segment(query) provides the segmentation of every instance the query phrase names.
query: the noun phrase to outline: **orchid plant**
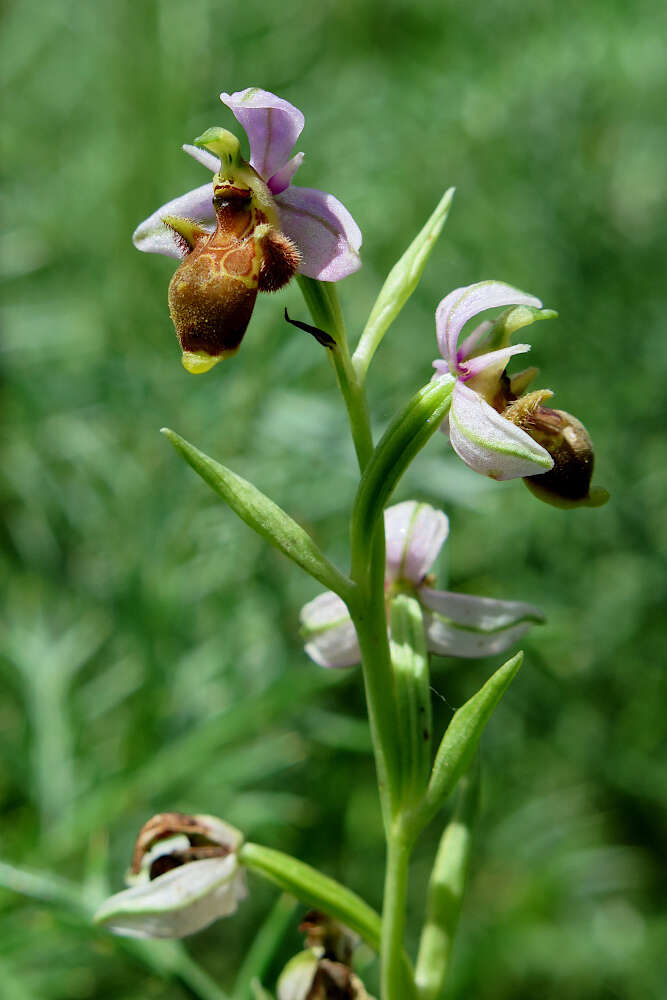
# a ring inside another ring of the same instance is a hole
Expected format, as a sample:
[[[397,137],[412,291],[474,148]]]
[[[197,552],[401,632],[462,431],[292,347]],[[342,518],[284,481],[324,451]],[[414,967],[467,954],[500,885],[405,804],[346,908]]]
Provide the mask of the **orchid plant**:
[[[245,839],[243,834],[213,816],[166,813],[152,818],[140,832],[126,890],[106,900],[96,920],[116,933],[144,937],[182,937],[234,912],[247,894],[245,872],[250,869],[317,910],[305,920],[306,949],[290,961],[275,985],[278,1000],[369,997],[353,961],[360,940],[379,953],[381,1000],[437,1000],[442,994],[464,886],[477,801],[477,748],[485,724],[521,665],[523,653],[515,652],[454,715],[443,734],[433,732],[429,656],[489,657],[510,649],[527,629],[544,619],[538,608],[517,600],[498,600],[437,589],[433,566],[450,529],[445,513],[414,499],[386,507],[404,472],[439,428],[468,467],[494,480],[521,478],[539,498],[567,507],[600,505],[607,494],[591,488],[594,449],[585,427],[572,415],[545,406],[551,390],[524,391],[538,372],[534,367],[509,376],[508,363],[530,345],[509,343],[512,335],[537,321],[557,316],[536,298],[499,281],[480,281],[446,294],[436,309],[437,358],[434,373],[390,422],[379,442],[373,439],[364,386],[375,351],[414,289],[446,220],[454,191],[448,189],[426,224],[389,273],[351,355],[337,295],[337,283],[360,268],[361,233],[348,211],[333,195],[291,184],[304,153],[290,154],[304,126],[303,114],[286,101],[256,87],[220,97],[248,136],[251,160],[243,159],[238,138],[223,128],[212,128],[183,149],[214,173],[212,181],[166,203],[138,226],[133,239],[139,250],[164,254],[180,260],[169,287],[169,307],[188,372],[201,374],[237,351],[249,324],[258,291],[274,292],[296,277],[313,321],[293,324],[314,335],[333,367],[348,416],[361,476],[350,516],[350,563],[347,572],[336,567],[303,528],[259,489],[170,430],[163,431],[177,451],[240,518],[327,589],[301,609],[304,650],[321,668],[342,668],[361,663],[387,848],[383,906],[380,914],[352,890],[297,859]],[[457,788],[459,803],[444,831],[434,863],[416,962],[405,950],[405,912],[411,852],[419,836]],[[255,983],[255,998],[270,998],[266,985]],[[484,313],[483,321],[470,331],[466,324]]]

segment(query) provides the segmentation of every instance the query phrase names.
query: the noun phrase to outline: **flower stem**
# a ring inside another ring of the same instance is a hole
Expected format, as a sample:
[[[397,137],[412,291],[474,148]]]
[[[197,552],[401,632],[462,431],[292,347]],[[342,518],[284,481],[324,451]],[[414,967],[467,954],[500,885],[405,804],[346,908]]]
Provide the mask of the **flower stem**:
[[[338,383],[347,411],[356,453],[361,471],[365,468],[373,452],[373,444],[368,406],[363,382],[359,380],[350,356],[345,327],[335,284],[298,276],[298,283],[316,326],[330,334],[335,341],[335,346],[328,350],[329,357],[336,373]]]
[[[414,994],[414,986],[412,982],[407,982],[401,959],[403,952],[403,942],[405,926],[405,914],[411,842],[404,835],[399,824],[395,824],[388,837],[382,925],[381,978],[383,1000],[407,1000],[408,994]]]
[[[387,828],[398,794],[395,697],[393,686],[393,675],[388,642],[384,588],[385,543],[381,516],[370,540],[356,582],[361,590],[348,605],[357,631],[361,650],[365,690],[384,821]],[[362,472],[369,463],[374,451],[365,387],[357,376],[351,361],[344,324],[335,285],[299,276],[298,283],[315,324],[335,338],[336,346],[329,351],[346,408],[359,465]],[[360,565],[358,554],[352,551],[352,564]]]

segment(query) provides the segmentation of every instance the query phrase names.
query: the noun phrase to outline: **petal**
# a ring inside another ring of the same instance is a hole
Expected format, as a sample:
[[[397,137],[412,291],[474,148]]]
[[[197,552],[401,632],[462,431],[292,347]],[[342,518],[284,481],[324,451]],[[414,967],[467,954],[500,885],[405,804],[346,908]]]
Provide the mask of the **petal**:
[[[386,554],[387,576],[391,581],[402,577],[418,585],[434,562],[448,534],[449,524],[447,516],[443,513],[426,504],[415,501],[404,501],[385,510]]]
[[[478,472],[497,480],[505,480],[539,474],[552,468],[553,460],[546,450],[539,445],[524,431],[500,415],[480,395],[458,380],[454,389],[449,417],[449,435],[452,446],[465,463]]]
[[[220,169],[220,162],[219,158],[204,148],[189,144],[183,144],[182,149],[198,162],[209,169],[216,174]]]
[[[315,189],[290,187],[276,197],[283,232],[298,246],[302,256],[301,272],[308,277],[324,281],[337,281],[357,271],[362,266],[358,253],[362,240],[359,228],[346,208],[334,196]]]
[[[436,311],[436,328],[439,347],[442,355],[452,368],[457,365],[457,344],[462,328],[470,318],[489,308],[518,304],[530,305],[540,308],[542,303],[536,298],[499,281],[489,280],[456,289],[447,295],[439,304]]]
[[[234,853],[222,858],[210,858],[187,863],[166,873],[151,881],[137,885],[113,896],[102,904],[95,916],[95,921],[122,935],[143,938],[180,938],[194,933],[221,917],[229,915],[237,909],[238,902],[247,896],[243,873]]]
[[[457,355],[459,359],[464,359],[469,357],[477,347],[488,335],[494,326],[493,322],[489,320],[485,320],[474,329],[463,341],[457,349]]]
[[[267,91],[256,88],[249,88],[233,94],[222,93],[219,98],[232,112],[244,129],[249,139],[251,155],[251,164],[264,180],[271,178],[286,162],[290,152],[303,128],[305,119],[302,113],[288,102]]]
[[[320,666],[331,668],[347,667],[359,663],[361,658],[356,632],[345,603],[332,592],[325,592],[304,606],[301,611],[302,635],[306,639],[305,652]]]
[[[305,156],[301,151],[293,157],[279,170],[268,180],[268,187],[274,196],[280,193],[290,186],[292,178],[300,166]]]
[[[177,216],[205,224],[213,231],[215,217],[212,205],[213,191],[213,183],[208,183],[181,196],[163,205],[137,227],[132,237],[135,247],[144,252],[158,253],[180,259],[183,255],[176,241],[173,231],[162,222],[164,216]]]
[[[506,601],[420,588],[420,600],[425,609],[425,625],[428,649],[441,655],[465,657],[478,657],[497,654],[508,648],[533,624],[544,622],[544,617],[538,608],[522,602]]]
[[[518,344],[498,350],[489,352],[470,359],[460,364],[463,373],[462,378],[470,379],[493,365],[499,377],[506,367],[509,360],[514,355],[531,351],[531,346],[527,344]]]

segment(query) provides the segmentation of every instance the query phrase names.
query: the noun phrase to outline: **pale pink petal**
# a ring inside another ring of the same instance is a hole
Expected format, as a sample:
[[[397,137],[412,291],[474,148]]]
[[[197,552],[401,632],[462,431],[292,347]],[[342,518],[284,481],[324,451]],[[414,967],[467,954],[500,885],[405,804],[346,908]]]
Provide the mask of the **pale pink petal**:
[[[337,281],[357,271],[361,265],[359,254],[362,238],[359,228],[346,208],[334,196],[315,189],[296,187],[289,187],[275,198],[279,211],[282,231],[295,243],[301,252],[302,260],[300,271],[308,277],[324,281]]]
[[[497,600],[425,588],[421,588],[419,598],[425,610],[424,617],[428,649],[441,655],[468,657],[478,657],[496,654],[514,644],[531,625],[544,622],[544,616],[537,607],[522,602]]]
[[[189,144],[183,144],[182,149],[189,155],[202,165],[209,169],[216,174],[220,169],[220,159],[207,150],[197,146]]]
[[[461,377],[465,380],[472,378],[489,367],[494,366],[498,371],[499,375],[503,372],[510,358],[514,355],[531,351],[531,346],[527,344],[518,344],[483,354],[459,363]]]
[[[166,203],[140,224],[132,235],[133,242],[136,248],[144,252],[158,253],[177,258],[182,258],[183,254],[171,229],[163,223],[163,217],[171,215],[202,223],[213,232],[215,225],[215,216],[212,205],[213,191],[213,183],[208,183]]]
[[[301,610],[302,635],[306,641],[304,650],[320,666],[331,668],[347,667],[359,663],[361,658],[356,632],[345,603],[332,592],[324,592],[304,606]]]
[[[406,501],[386,509],[384,513],[386,541],[386,565],[388,582],[392,582],[398,578],[404,578],[415,584],[419,584],[433,564],[448,534],[449,522],[445,514],[426,504],[415,501]]]
[[[279,170],[268,180],[268,187],[274,196],[280,193],[290,186],[292,178],[301,165],[304,157],[304,153],[300,152],[293,157]]]
[[[463,629],[434,613],[426,611],[424,615],[424,623],[427,647],[431,652],[444,656],[471,658],[490,656],[502,652],[517,643],[530,626],[531,622],[524,622],[493,632],[485,632]]]
[[[181,938],[194,933],[221,917],[228,916],[236,910],[239,902],[247,895],[243,871],[240,867],[235,854],[231,853],[223,858],[211,858],[194,861],[173,869],[151,881],[143,882],[109,898],[95,914],[95,922],[104,925],[117,934],[141,938]]]
[[[479,395],[459,380],[453,391],[451,409],[449,415],[449,437],[454,449],[464,462],[476,471],[497,480],[503,480],[539,474],[553,468],[553,461],[547,451],[539,445],[524,431],[500,415]]]
[[[538,607],[525,602],[495,599],[421,587],[419,593],[419,599],[423,606],[449,619],[459,627],[477,629],[486,632],[496,631],[523,622],[531,624],[544,622],[545,616]]]
[[[251,155],[251,164],[264,180],[268,180],[285,164],[294,145],[304,126],[304,115],[288,102],[267,91],[257,88],[248,88],[235,94],[222,93],[219,98],[232,112],[244,129],[249,139]]]
[[[499,281],[489,280],[456,289],[447,295],[439,304],[436,311],[436,327],[439,347],[443,357],[454,367],[457,362],[457,347],[459,336],[466,322],[479,313],[490,308],[520,304],[541,307],[542,303],[536,298]]]

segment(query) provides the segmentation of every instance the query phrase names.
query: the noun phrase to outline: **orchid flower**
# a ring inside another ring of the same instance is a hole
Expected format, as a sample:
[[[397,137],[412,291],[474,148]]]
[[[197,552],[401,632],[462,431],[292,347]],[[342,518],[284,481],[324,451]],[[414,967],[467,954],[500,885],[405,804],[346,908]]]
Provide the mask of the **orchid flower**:
[[[239,831],[215,817],[204,815],[190,816],[178,813],[165,813],[153,817],[141,830],[136,844],[132,868],[126,879],[132,886],[106,900],[95,914],[95,922],[120,935],[142,938],[181,938],[199,931],[217,919],[232,914],[247,894],[243,871],[236,855],[244,839]]]
[[[336,282],[360,268],[361,232],[345,207],[333,196],[317,190],[292,186],[291,181],[303,158],[303,153],[288,157],[304,125],[304,115],[286,101],[255,87],[240,92],[219,95],[248,134],[251,153],[250,163],[241,156],[239,139],[223,128],[210,128],[195,141],[196,146],[184,145],[186,151],[215,174],[212,181],[165,204],[139,225],[132,238],[137,249],[182,258],[169,286],[169,309],[183,352],[182,363],[190,373],[202,373],[237,352],[251,317],[258,292],[273,292],[284,286],[297,273],[321,281]]]
[[[250,165],[267,186],[278,214],[281,230],[298,248],[300,255],[299,273],[323,281],[338,281],[357,271],[361,265],[359,254],[362,238],[359,228],[346,208],[332,195],[315,189],[292,186],[292,178],[302,163],[304,154],[300,152],[290,158],[290,153],[304,126],[304,114],[290,103],[267,91],[255,87],[231,94],[223,92],[220,97],[246,132],[250,146]],[[216,218],[212,205],[214,183],[210,182],[166,203],[140,224],[132,237],[137,249],[179,258],[183,256],[182,248],[173,231],[163,223],[165,217],[183,217],[200,223],[212,233]],[[185,143],[183,150],[215,174],[220,171],[220,158],[207,150]]]
[[[405,501],[385,510],[386,556],[385,592],[388,602],[396,593],[409,591],[416,596],[423,610],[427,646],[430,651],[444,656],[477,657],[492,655],[507,649],[534,623],[543,622],[543,616],[537,608],[522,602],[497,600],[432,589],[433,580],[429,572],[448,534],[449,526],[446,515],[426,504],[415,501]],[[360,651],[354,626],[344,602],[333,592],[324,592],[302,608],[301,619],[306,652],[319,665],[332,668],[352,666],[360,661]]]
[[[528,344],[508,345],[511,333],[539,319],[555,316],[553,311],[543,309],[539,299],[498,281],[484,281],[451,291],[440,303],[436,312],[436,328],[439,347],[444,360],[435,360],[433,365],[439,375],[448,373],[456,378],[448,420],[443,426],[443,432],[448,433],[454,450],[473,469],[496,480],[501,480],[538,475],[549,471],[554,463],[550,454],[513,420],[515,413],[508,405],[536,373],[535,368],[521,375],[511,385],[504,373],[511,356],[531,350]],[[495,322],[485,321],[475,329],[459,344],[460,335],[466,322],[485,310],[502,306],[514,306]],[[480,346],[490,339],[501,344],[484,352]],[[540,401],[552,394],[546,390],[540,394]]]

